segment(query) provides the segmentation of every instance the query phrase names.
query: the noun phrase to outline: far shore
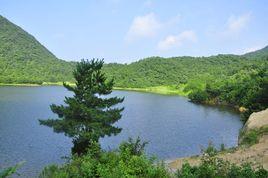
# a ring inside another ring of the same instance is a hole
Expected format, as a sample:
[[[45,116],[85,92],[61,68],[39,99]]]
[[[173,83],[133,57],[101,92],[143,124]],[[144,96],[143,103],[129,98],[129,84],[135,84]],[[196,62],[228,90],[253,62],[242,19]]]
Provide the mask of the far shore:
[[[113,90],[132,91],[142,92],[159,94],[168,95],[176,95],[186,97],[188,97],[189,92],[185,92],[184,89],[185,86],[183,85],[179,86],[181,87],[171,86],[159,86],[149,87],[139,88],[119,87],[113,87]],[[8,84],[4,83],[0,83],[0,86],[19,86],[30,87],[49,86],[63,86],[63,82],[44,82],[41,84],[24,84],[12,83]],[[226,106],[234,109],[242,113],[243,112],[247,109],[246,108],[237,106],[233,106],[222,104],[215,103],[211,102],[212,103],[200,103],[200,104],[212,106]],[[74,86],[75,84],[76,83],[69,82],[65,82],[68,84]]]
[[[134,91],[144,92],[161,94],[170,95],[178,95],[187,97],[188,95],[188,93],[183,91],[184,87],[177,88],[174,86],[157,86],[153,87],[136,88],[122,87],[116,87],[112,88],[115,90]],[[63,86],[63,83],[61,82],[44,82],[41,84],[31,84],[27,83],[23,84],[17,83],[0,83],[0,86],[22,86],[29,87],[48,86]],[[70,85],[75,85],[75,83],[67,82],[66,83]]]

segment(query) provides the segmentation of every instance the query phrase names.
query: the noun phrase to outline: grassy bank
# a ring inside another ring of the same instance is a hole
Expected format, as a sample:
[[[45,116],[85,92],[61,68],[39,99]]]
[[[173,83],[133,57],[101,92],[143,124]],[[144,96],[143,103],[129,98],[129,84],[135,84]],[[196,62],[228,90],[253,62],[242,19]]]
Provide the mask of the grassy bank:
[[[146,92],[153,93],[164,94],[169,95],[173,95],[188,96],[189,93],[184,91],[183,91],[185,86],[175,87],[177,86],[158,86],[154,87],[138,88],[130,88],[118,87],[114,87],[115,90],[119,90],[134,91]]]
[[[42,85],[47,86],[63,86],[63,82],[43,82]],[[73,86],[75,85],[75,83],[69,82],[64,82],[66,83]]]

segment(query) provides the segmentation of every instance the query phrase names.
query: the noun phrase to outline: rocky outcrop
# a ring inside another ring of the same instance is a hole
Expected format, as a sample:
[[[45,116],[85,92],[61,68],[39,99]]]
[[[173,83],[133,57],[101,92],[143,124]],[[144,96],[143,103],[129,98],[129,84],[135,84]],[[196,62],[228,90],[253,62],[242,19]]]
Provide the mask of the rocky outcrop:
[[[253,129],[261,129],[259,128],[268,126],[268,107],[267,109],[259,112],[253,113],[251,114],[249,118],[245,124],[244,128],[243,128],[245,131],[246,132]]]
[[[243,144],[245,138],[250,136],[251,135],[255,134],[257,136],[255,137],[260,137],[262,136],[262,132],[267,132],[268,128],[268,107],[267,109],[259,112],[255,112],[251,114],[249,118],[242,129],[238,142],[240,144],[238,145]],[[256,138],[256,139],[260,139],[261,138]]]

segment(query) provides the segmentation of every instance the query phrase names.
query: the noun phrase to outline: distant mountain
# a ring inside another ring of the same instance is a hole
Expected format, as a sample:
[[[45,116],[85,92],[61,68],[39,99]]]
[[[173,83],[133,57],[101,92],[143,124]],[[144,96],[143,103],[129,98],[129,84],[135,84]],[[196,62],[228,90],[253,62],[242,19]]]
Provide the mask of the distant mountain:
[[[47,49],[41,44],[31,35],[18,26],[9,21],[1,15],[0,18],[0,83],[36,83],[47,82],[68,81],[72,81],[72,75],[73,63],[69,63],[65,61],[58,59]]]
[[[244,54],[245,57],[252,58],[267,58],[268,56],[268,46],[265,47],[259,50],[251,52]]]

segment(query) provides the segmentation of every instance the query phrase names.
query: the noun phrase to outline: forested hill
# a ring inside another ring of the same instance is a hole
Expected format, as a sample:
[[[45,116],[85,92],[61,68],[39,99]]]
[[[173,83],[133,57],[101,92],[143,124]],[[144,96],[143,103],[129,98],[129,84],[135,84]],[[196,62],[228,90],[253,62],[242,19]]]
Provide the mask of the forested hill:
[[[121,64],[113,63],[105,65],[105,70],[108,76],[115,79],[116,86],[121,87],[139,88],[166,85],[180,85],[182,84],[199,85],[195,87],[201,87],[201,82],[204,87],[204,83],[213,82],[226,79],[241,72],[248,72],[251,70],[256,70],[263,67],[266,67],[268,62],[268,45],[262,49],[242,55],[223,54],[207,57],[189,57],[189,56],[165,58],[159,57],[149,57],[130,64]]]
[[[106,72],[110,77],[114,77],[116,82],[116,86],[121,87],[147,87],[165,85],[193,84],[192,83],[198,84],[211,81],[227,78],[244,70],[244,71],[258,67],[262,66],[267,63],[268,55],[268,51],[264,52],[261,49],[257,54],[251,53],[242,56],[234,55],[221,55],[206,57],[174,57],[170,58],[152,57],[140,60],[140,61],[129,64],[107,64],[105,67]]]
[[[57,59],[54,55],[41,44],[31,35],[18,26],[7,20],[7,19],[0,15],[0,83],[40,83],[49,81],[52,82],[71,80],[72,78],[72,74],[73,64],[62,60]]]
[[[243,55],[244,57],[251,58],[256,58],[254,59],[259,58],[264,58],[268,56],[268,46],[267,46],[262,49],[252,52],[247,53]]]
[[[147,88],[152,91],[152,87],[163,89],[157,86],[164,86],[169,90],[173,90],[188,96],[192,101],[201,103],[240,106],[247,108],[247,112],[244,114],[246,119],[250,113],[262,110],[268,108],[268,46],[260,50],[240,56],[236,55],[221,55],[206,57],[179,57],[167,58],[153,57],[145,59],[129,64],[108,64],[105,66],[105,70],[108,76],[115,79],[116,86],[126,88],[124,87],[135,88]]]

